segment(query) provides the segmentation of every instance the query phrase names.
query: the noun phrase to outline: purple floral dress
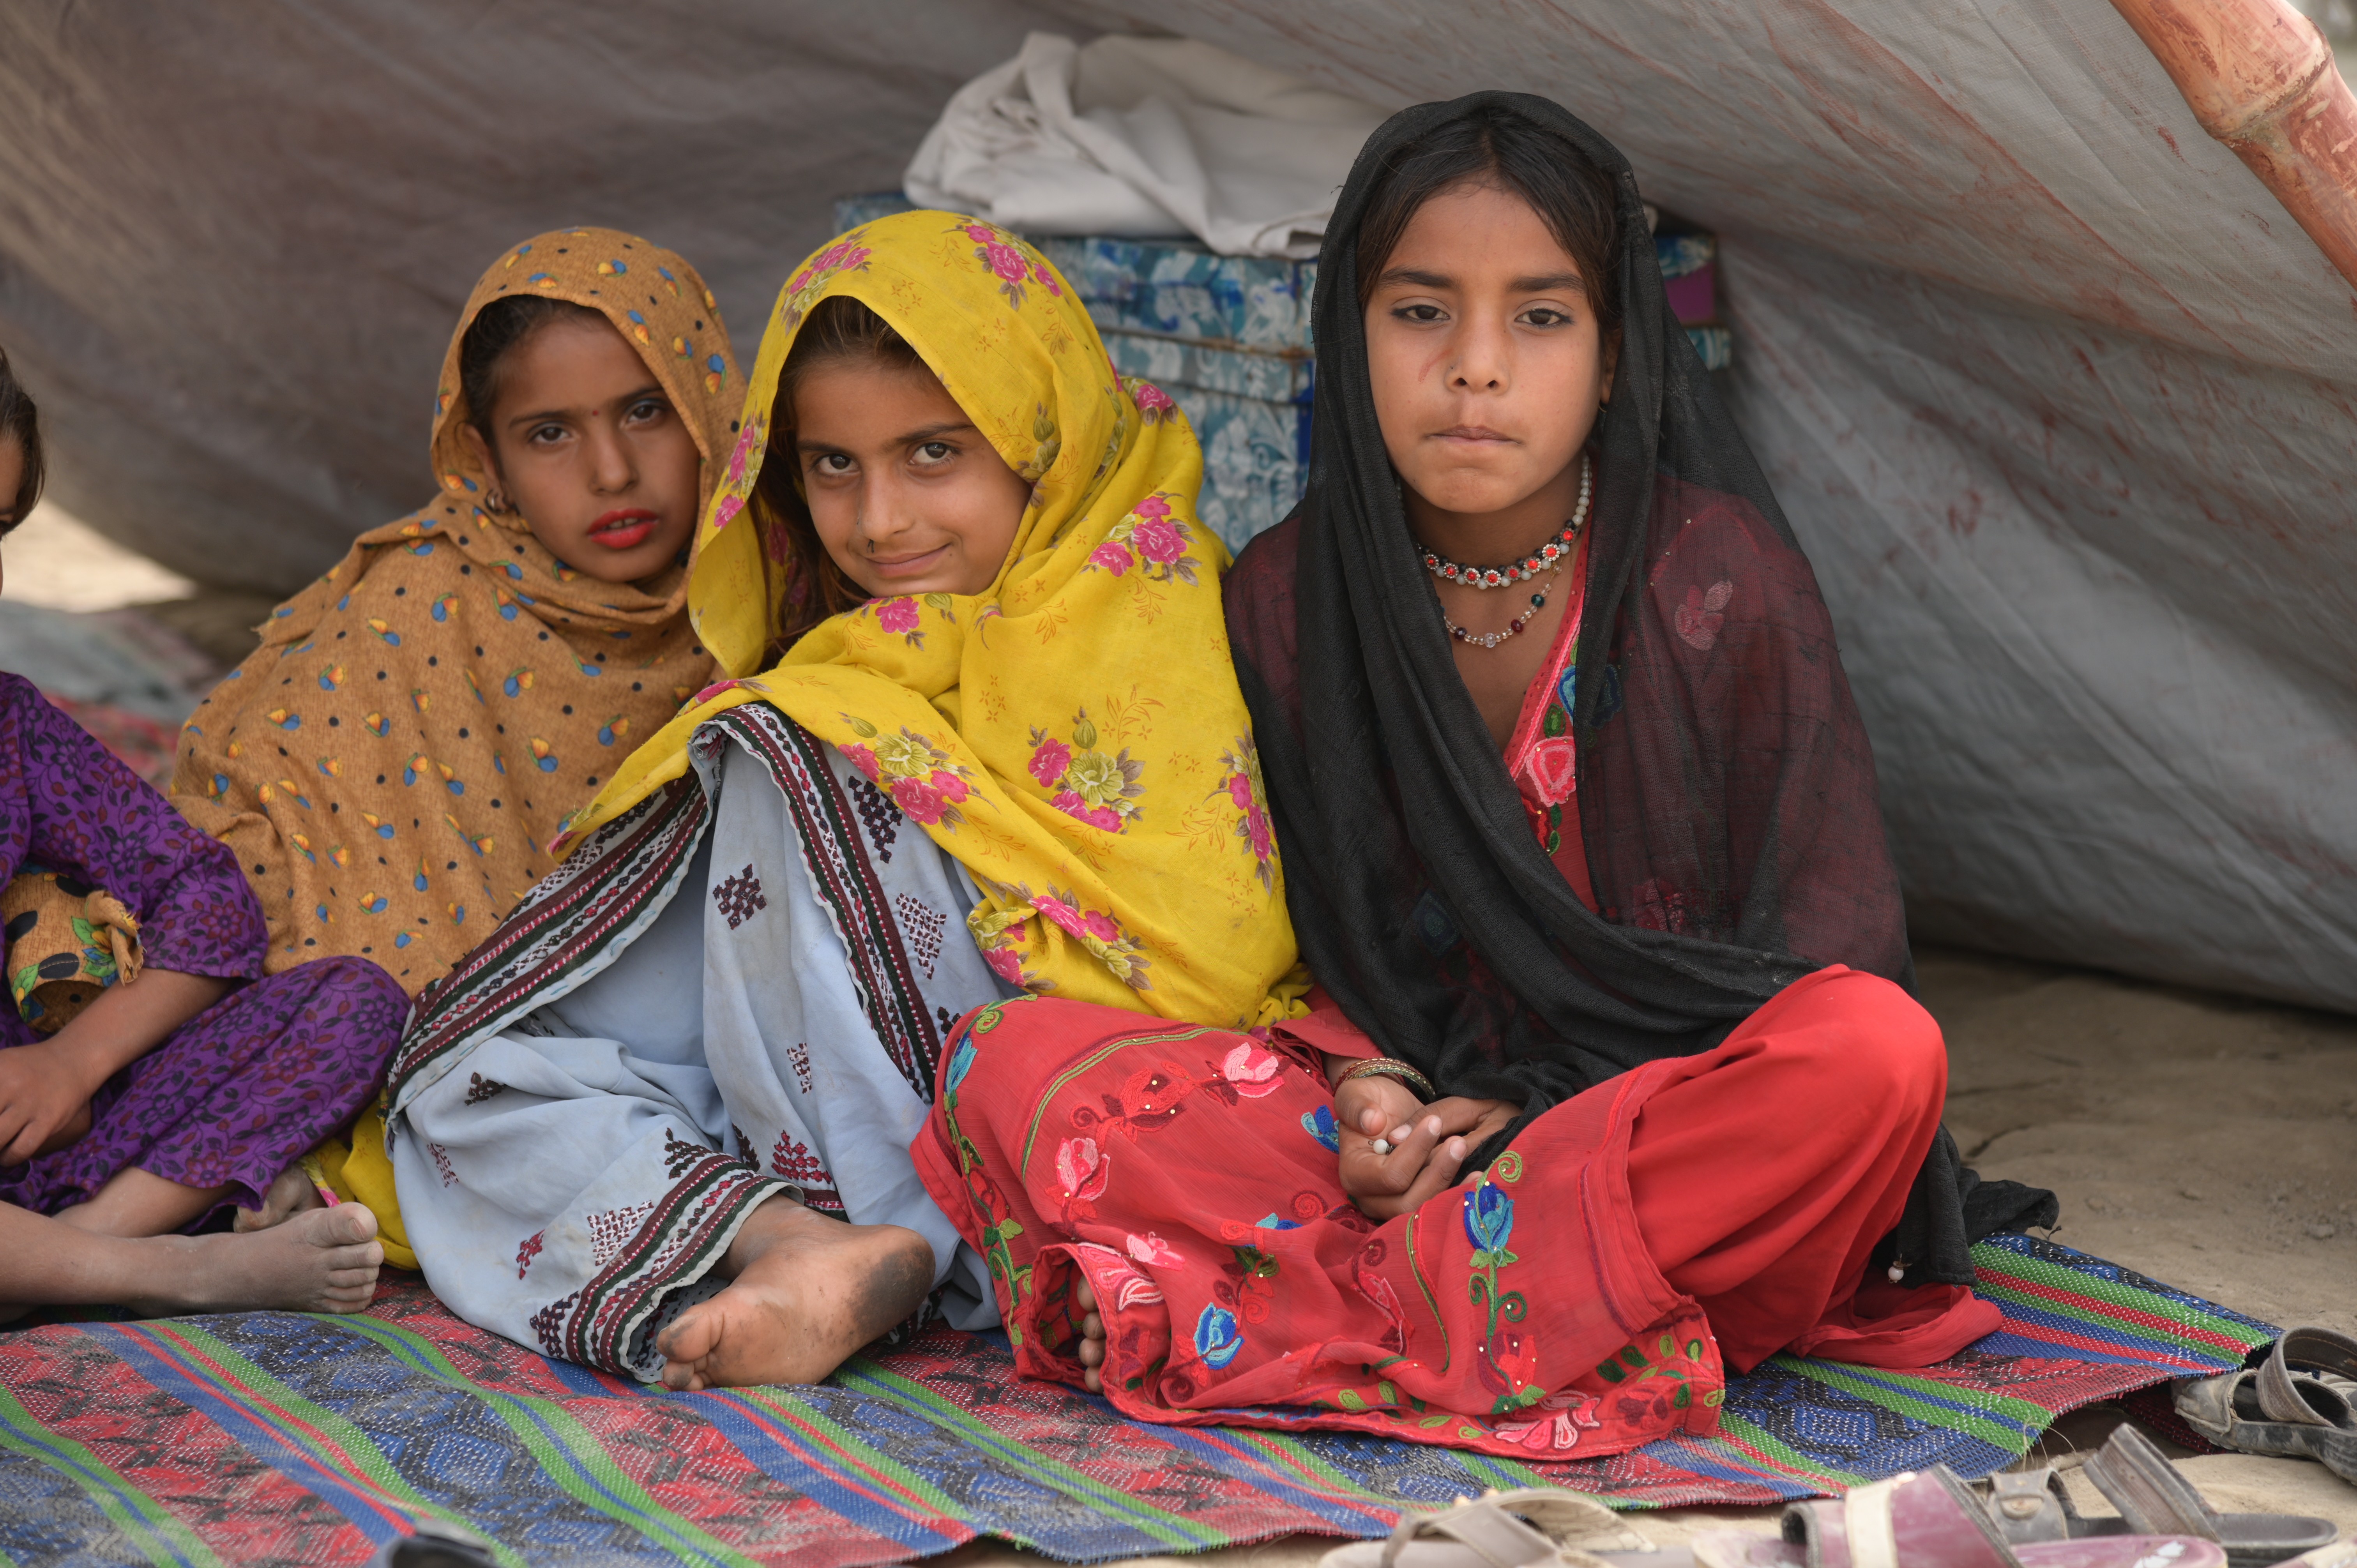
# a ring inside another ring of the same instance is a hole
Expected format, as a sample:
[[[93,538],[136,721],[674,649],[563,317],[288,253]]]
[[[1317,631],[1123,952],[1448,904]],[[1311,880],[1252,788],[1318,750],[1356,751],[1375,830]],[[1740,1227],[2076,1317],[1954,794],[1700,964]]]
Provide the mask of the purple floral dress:
[[[351,1116],[374,1088],[407,1012],[407,996],[384,971],[363,958],[332,957],[260,980],[267,936],[262,912],[229,848],[189,826],[167,801],[19,677],[0,671],[0,886],[32,864],[106,889],[138,916],[147,967],[244,983],[106,1082],[93,1099],[93,1128],[70,1146],[0,1171],[0,1200],[46,1214],[89,1200],[116,1173],[134,1165],[184,1186],[228,1188],[227,1201],[254,1208],[274,1176]],[[28,1044],[40,1037],[12,1008],[0,1004],[0,1049]]]

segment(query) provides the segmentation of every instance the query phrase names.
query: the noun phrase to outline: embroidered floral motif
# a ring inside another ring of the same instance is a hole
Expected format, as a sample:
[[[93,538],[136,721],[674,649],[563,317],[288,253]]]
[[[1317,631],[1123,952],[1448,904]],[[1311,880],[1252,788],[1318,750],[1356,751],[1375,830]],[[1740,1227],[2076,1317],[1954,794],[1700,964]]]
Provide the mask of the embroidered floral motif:
[[[794,1042],[788,1049],[789,1059],[795,1079],[798,1091],[806,1096],[812,1092],[812,1073],[807,1043]]]
[[[723,530],[744,510],[753,490],[768,440],[768,421],[759,414],[745,424],[724,474],[714,508],[712,529],[715,535]]]
[[[531,1264],[544,1249],[544,1230],[533,1232],[521,1243],[517,1251],[518,1275],[519,1281],[525,1277]]]
[[[769,908],[763,889],[753,865],[748,864],[741,872],[725,879],[712,887],[711,894],[718,912],[726,920],[731,931],[737,929],[755,914]]]
[[[1044,403],[1036,404],[1032,433],[1035,445],[1031,455],[1015,468],[1019,477],[1036,484],[1052,467],[1061,449],[1060,436],[1051,411]]]
[[[1243,1346],[1243,1336],[1235,1314],[1213,1303],[1206,1305],[1199,1317],[1194,1333],[1194,1343],[1197,1353],[1205,1365],[1214,1370],[1222,1369],[1234,1360]]]
[[[441,1179],[441,1185],[447,1188],[456,1184],[457,1179],[446,1148],[438,1143],[429,1143],[427,1146],[433,1163]]]
[[[872,251],[859,242],[866,231],[856,229],[809,260],[789,282],[779,307],[778,318],[780,325],[787,328],[798,326],[815,299],[835,277],[845,271],[864,270]]]
[[[1240,1043],[1228,1052],[1222,1064],[1222,1075],[1237,1094],[1247,1099],[1262,1098],[1282,1089],[1281,1075],[1285,1065],[1284,1058],[1253,1042]]]
[[[1050,792],[1049,803],[1061,812],[1107,832],[1119,832],[1142,812],[1135,800],[1145,792],[1140,782],[1144,765],[1131,757],[1126,746],[1115,756],[1096,749],[1099,733],[1083,708],[1074,718],[1070,746],[1036,725],[1029,732],[1034,748],[1027,768],[1034,779]]]
[[[1257,747],[1249,736],[1238,736],[1232,749],[1222,754],[1221,762],[1229,771],[1213,795],[1224,792],[1241,812],[1234,832],[1255,861],[1255,873],[1265,891],[1274,892],[1275,852],[1273,831],[1265,806],[1265,791]]]
[[[1487,1321],[1476,1367],[1482,1382],[1495,1397],[1492,1413],[1504,1413],[1536,1402],[1547,1391],[1535,1380],[1538,1366],[1536,1336],[1500,1328],[1502,1323],[1520,1323],[1527,1316],[1528,1303],[1520,1291],[1500,1289],[1499,1272],[1521,1261],[1508,1247],[1514,1221],[1514,1204],[1504,1187],[1519,1180],[1522,1165],[1520,1154],[1509,1149],[1464,1192],[1461,1207],[1462,1224],[1473,1249],[1468,1260],[1469,1297],[1474,1306],[1486,1308]]]
[[[1136,991],[1152,990],[1144,972],[1150,966],[1141,944],[1109,914],[1082,908],[1076,896],[1050,887],[1046,895],[1030,898],[1031,908],[1075,939],[1087,950],[1103,961],[1114,976]]]
[[[922,825],[939,824],[954,831],[965,820],[957,807],[971,794],[967,769],[955,762],[948,752],[903,725],[896,735],[883,736],[872,723],[847,714],[842,716],[867,744],[849,744],[841,749],[859,770],[886,791],[901,812]]]
[[[1177,404],[1171,398],[1152,383],[1140,379],[1120,378],[1122,385],[1129,391],[1137,406],[1142,423],[1150,425],[1178,415]]]
[[[869,779],[856,776],[849,781],[853,806],[866,831],[872,851],[879,864],[889,864],[902,815],[899,808]]]
[[[1709,650],[1726,620],[1724,612],[1734,593],[1733,582],[1724,580],[1712,584],[1706,590],[1698,585],[1688,586],[1684,603],[1674,609],[1674,627],[1681,639],[1698,650]]]
[[[1536,1405],[1537,1414],[1530,1420],[1500,1422],[1495,1428],[1496,1434],[1505,1441],[1518,1443],[1537,1453],[1560,1453],[1576,1447],[1582,1431],[1600,1429],[1603,1423],[1596,1412],[1596,1402],[1589,1394],[1568,1389],[1541,1399]]]
[[[802,1143],[791,1137],[791,1133],[781,1133],[770,1155],[770,1166],[777,1176],[807,1190],[813,1187],[832,1189],[835,1187],[834,1179],[820,1159]]]
[[[1055,1160],[1064,1214],[1067,1222],[1092,1218],[1093,1213],[1092,1200],[1103,1195],[1110,1182],[1111,1159],[1093,1138],[1084,1136],[1063,1139]]]
[[[1141,1264],[1171,1267],[1184,1266],[1185,1259],[1177,1250],[1167,1243],[1156,1233],[1150,1231],[1142,1235],[1133,1232],[1126,1236],[1126,1249],[1130,1256]]]
[[[464,1103],[470,1106],[483,1102],[503,1091],[508,1086],[497,1080],[485,1079],[478,1072],[470,1072],[468,1088],[464,1098]]]
[[[602,1268],[635,1237],[643,1222],[654,1212],[656,1203],[650,1201],[594,1214],[587,1218],[587,1224],[590,1240],[593,1266]]]
[[[1052,990],[1054,983],[1025,967],[1023,950],[1028,941],[1025,927],[1033,916],[1028,890],[1017,885],[993,889],[1011,906],[996,911],[984,905],[970,912],[967,920],[968,929],[988,968],[1003,981],[1036,994]]]
[[[1171,495],[1159,491],[1138,502],[1134,510],[1109,532],[1105,540],[1093,550],[1083,571],[1102,569],[1117,577],[1142,562],[1143,575],[1148,580],[1165,582],[1176,580],[1193,586],[1198,581],[1196,560],[1185,553],[1194,542],[1190,527],[1173,512]]]
[[[553,1359],[565,1359],[564,1332],[565,1324],[576,1303],[578,1295],[577,1291],[548,1304],[531,1316],[528,1320],[544,1352]]]
[[[943,949],[943,934],[948,918],[911,894],[903,892],[895,898],[893,907],[898,916],[907,947],[929,980],[935,977],[937,961]]]
[[[1060,297],[1062,290],[1051,268],[1013,236],[981,221],[960,224],[957,229],[974,242],[974,255],[984,267],[1000,280],[999,291],[1013,308],[1020,309],[1025,300],[1024,287],[1027,282],[1039,284],[1053,296]]]
[[[1315,1111],[1302,1114],[1300,1121],[1305,1131],[1330,1152],[1340,1153],[1339,1125],[1329,1105],[1320,1105]]]

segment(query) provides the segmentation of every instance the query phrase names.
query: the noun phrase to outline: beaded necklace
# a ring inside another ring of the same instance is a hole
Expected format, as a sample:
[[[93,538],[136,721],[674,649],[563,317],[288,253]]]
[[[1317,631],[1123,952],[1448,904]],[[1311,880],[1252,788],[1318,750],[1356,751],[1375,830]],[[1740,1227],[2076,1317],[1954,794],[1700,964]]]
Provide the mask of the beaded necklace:
[[[1589,509],[1592,481],[1592,465],[1587,456],[1583,454],[1579,493],[1574,513],[1560,532],[1536,551],[1516,562],[1499,566],[1475,567],[1459,564],[1426,547],[1420,553],[1425,566],[1439,579],[1478,589],[1498,588],[1522,582],[1556,565],[1571,551]]]
[[[1458,639],[1487,650],[1492,650],[1520,633],[1543,608],[1559,575],[1562,567],[1558,564],[1551,569],[1546,585],[1531,596],[1530,607],[1501,631],[1476,635],[1458,626],[1443,612],[1444,624],[1450,635]]]

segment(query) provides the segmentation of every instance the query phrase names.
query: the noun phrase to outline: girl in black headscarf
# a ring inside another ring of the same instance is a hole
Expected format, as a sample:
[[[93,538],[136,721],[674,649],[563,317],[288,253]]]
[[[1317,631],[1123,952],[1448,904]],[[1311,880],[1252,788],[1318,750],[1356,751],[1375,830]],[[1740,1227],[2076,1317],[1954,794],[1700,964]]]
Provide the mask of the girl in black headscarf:
[[[1309,1069],[1254,1096],[1211,1042],[1149,1040],[1049,1002],[1006,1010],[1004,1039],[979,1024],[936,1117],[935,1188],[959,1181],[977,1233],[990,1237],[1028,1369],[1082,1379],[1143,1416],[1266,1404],[1271,1421],[1350,1425],[1499,1449],[1590,1455],[1714,1423],[1718,1380],[1783,1349],[1887,1367],[1938,1361],[1996,1326],[1996,1309],[1970,1294],[1969,1240],[2003,1224],[2052,1220],[2050,1196],[1972,1178],[1939,1126],[1946,1063],[1938,1026],[1911,997],[1902,906],[1878,808],[1872,757],[1811,570],[1666,303],[1633,176],[1609,143],[1544,99],[1487,92],[1397,114],[1364,147],[1327,232],[1317,303],[1317,444],[1310,489],[1296,516],[1249,548],[1225,582],[1228,618],[1303,955],[1323,990],[1273,1045]],[[1290,1115],[1333,1150],[1318,1160],[1286,1131]],[[1040,1135],[1103,1123],[1125,1143]]]

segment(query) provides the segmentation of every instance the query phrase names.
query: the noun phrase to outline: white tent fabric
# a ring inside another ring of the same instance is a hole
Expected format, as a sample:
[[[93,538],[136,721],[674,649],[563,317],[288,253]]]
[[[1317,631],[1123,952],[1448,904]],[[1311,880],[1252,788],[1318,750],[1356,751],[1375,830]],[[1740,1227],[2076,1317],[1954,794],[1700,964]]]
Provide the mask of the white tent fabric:
[[[356,0],[334,8],[49,3],[0,12],[0,332],[54,418],[61,500],[109,534],[210,579],[285,586],[423,494],[426,403],[444,334],[477,268],[511,239],[562,220],[620,223],[683,249],[713,277],[730,319],[749,328],[790,264],[823,236],[830,197],[890,184],[958,85],[1035,31],[1168,30],[1386,108],[1489,86],[1544,92],[1569,104],[1627,150],[1651,199],[1721,233],[1738,415],[1818,565],[1881,762],[1889,816],[1919,934],[2357,1011],[2357,704],[2347,672],[2357,646],[2357,298],[2246,169],[2202,134],[2166,76],[2104,0],[1597,0],[1575,8],[1526,0],[1157,0],[1157,4],[659,3],[621,9]]]
[[[1034,33],[1017,56],[959,90],[920,145],[905,173],[905,191],[918,205],[969,212],[1025,233],[1133,237],[1192,234],[1222,254],[1313,257],[1336,195],[1361,145],[1388,111],[1312,85],[1202,41],[1111,36],[1082,46],[1057,34]]]

